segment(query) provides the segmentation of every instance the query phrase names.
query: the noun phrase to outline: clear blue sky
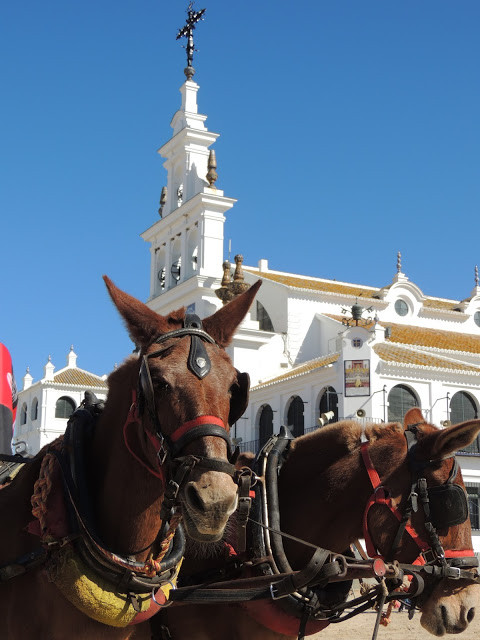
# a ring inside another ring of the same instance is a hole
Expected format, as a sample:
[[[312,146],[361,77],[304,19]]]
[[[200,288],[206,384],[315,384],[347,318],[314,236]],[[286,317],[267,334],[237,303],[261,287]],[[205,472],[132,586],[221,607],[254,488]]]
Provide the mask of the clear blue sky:
[[[477,0],[298,0],[294,2],[205,0],[194,5],[208,10],[196,31],[195,79],[200,85],[198,102],[210,130],[222,134],[216,145],[220,189],[239,200],[226,219],[225,238],[232,238],[232,255],[242,252],[248,265],[266,257],[275,269],[378,286],[388,285],[394,275],[397,250],[403,253],[403,270],[427,295],[463,299],[474,286],[474,265],[480,262],[478,225],[480,198],[479,114],[480,4]],[[1,102],[1,165],[0,206],[2,221],[0,340],[10,349],[19,386],[27,365],[37,380],[49,355],[59,370],[72,342],[79,357],[78,366],[99,374],[107,373],[130,352],[131,343],[106,293],[101,276],[105,272],[121,287],[145,301],[149,285],[149,250],[139,235],[157,219],[158,198],[167,177],[156,149],[171,137],[170,119],[181,103],[178,90],[184,80],[185,51],[174,37],[186,18],[187,2],[158,0],[46,0],[3,3],[0,15]]]

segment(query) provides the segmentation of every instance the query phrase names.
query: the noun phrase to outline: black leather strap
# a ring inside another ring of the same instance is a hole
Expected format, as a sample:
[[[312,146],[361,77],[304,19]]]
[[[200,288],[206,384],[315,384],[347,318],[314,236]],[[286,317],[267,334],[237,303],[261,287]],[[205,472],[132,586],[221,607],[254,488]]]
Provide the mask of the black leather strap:
[[[213,424],[203,424],[192,428],[185,432],[179,439],[174,442],[169,442],[171,454],[173,458],[177,457],[180,452],[187,444],[200,437],[211,436],[222,438],[227,444],[229,456],[230,458],[231,450],[231,441],[228,432],[221,426]]]

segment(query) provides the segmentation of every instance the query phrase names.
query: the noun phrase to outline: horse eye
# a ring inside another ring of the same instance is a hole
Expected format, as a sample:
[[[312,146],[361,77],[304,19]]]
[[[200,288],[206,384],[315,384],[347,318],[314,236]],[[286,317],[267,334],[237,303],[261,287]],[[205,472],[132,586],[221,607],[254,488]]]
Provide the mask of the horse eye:
[[[155,379],[154,384],[155,391],[160,393],[167,392],[169,389],[169,385],[167,381],[162,378],[158,379]]]

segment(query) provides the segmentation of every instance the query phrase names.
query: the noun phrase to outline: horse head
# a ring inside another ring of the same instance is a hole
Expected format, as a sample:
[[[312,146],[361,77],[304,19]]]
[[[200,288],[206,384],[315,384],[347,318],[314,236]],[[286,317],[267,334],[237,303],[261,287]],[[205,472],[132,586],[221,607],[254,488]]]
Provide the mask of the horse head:
[[[231,456],[230,427],[243,413],[248,403],[249,376],[236,370],[225,350],[248,310],[259,287],[259,282],[202,322],[197,316],[186,315],[184,308],[163,317],[136,299],[118,289],[108,278],[104,277],[110,296],[125,322],[131,338],[137,346],[138,356],[129,365],[135,385],[137,411],[132,419],[142,424],[145,437],[133,436],[129,448],[136,459],[162,480],[167,491],[174,491],[174,497],[181,505],[185,527],[192,538],[204,541],[214,541],[221,537],[228,518],[236,508],[237,487],[233,479],[235,470],[228,460]]]
[[[385,560],[428,565],[405,586],[422,613],[421,623],[432,634],[458,633],[466,628],[473,618],[480,595],[480,588],[475,568],[476,562],[473,552],[467,498],[460,470],[453,455],[471,443],[480,431],[480,420],[474,420],[441,429],[427,423],[419,409],[411,409],[406,414],[404,424],[396,423],[362,425],[352,420],[342,421],[322,428],[294,440],[279,476],[279,490],[282,531],[342,554],[356,539],[365,538],[369,556],[382,556]],[[312,552],[287,539],[284,543],[290,563],[297,569],[304,567]],[[428,498],[427,513],[423,506]]]
[[[480,585],[469,581],[465,576],[476,566],[472,545],[467,496],[461,474],[454,456],[457,451],[463,449],[473,441],[480,429],[480,420],[473,420],[454,425],[441,430],[425,421],[420,410],[415,408],[408,411],[401,430],[385,425],[386,433],[393,434],[398,442],[393,454],[385,448],[390,437],[382,438],[380,429],[378,439],[369,446],[371,459],[377,469],[383,489],[376,490],[384,493],[385,501],[373,498],[372,507],[368,512],[365,532],[373,547],[389,560],[430,565],[436,578],[426,573],[424,589],[416,601],[422,612],[421,625],[435,636],[464,631],[473,618],[480,596]],[[407,520],[404,527],[401,520]]]

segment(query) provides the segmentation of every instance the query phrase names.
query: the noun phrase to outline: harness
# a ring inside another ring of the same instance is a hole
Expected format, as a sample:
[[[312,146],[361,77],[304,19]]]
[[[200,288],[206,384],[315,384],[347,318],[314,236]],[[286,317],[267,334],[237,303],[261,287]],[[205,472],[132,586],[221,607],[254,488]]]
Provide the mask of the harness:
[[[101,540],[96,531],[89,494],[85,461],[97,420],[104,407],[91,392],[86,392],[83,404],[70,418],[64,437],[47,449],[46,456],[54,457],[61,474],[69,519],[68,535],[60,537],[51,536],[47,520],[42,531],[37,523],[30,526],[30,532],[41,536],[43,544],[41,548],[0,567],[0,580],[5,580],[42,565],[52,557],[56,570],[49,575],[69,600],[91,617],[112,626],[123,626],[143,621],[164,605],[175,582],[184,552],[185,539],[176,509],[179,492],[194,467],[223,472],[235,478],[235,466],[225,460],[203,456],[180,455],[186,445],[196,439],[205,436],[221,437],[227,444],[230,458],[232,448],[227,426],[219,417],[207,415],[198,416],[179,426],[168,436],[164,434],[155,404],[155,394],[148,361],[164,351],[160,350],[142,355],[137,389],[132,390],[132,403],[123,428],[125,445],[134,458],[164,484],[164,498],[160,514],[162,525],[152,546],[161,547],[157,561],[138,563],[133,556],[124,557],[109,549]],[[187,365],[200,380],[210,372],[211,364],[204,342],[216,344],[212,337],[203,330],[199,316],[186,315],[183,328],[160,335],[153,343],[159,345],[170,339],[191,336]],[[127,439],[131,423],[141,423],[146,408],[155,433],[144,430],[156,452],[156,461],[153,467],[133,451]],[[248,375],[238,373],[239,386],[232,395],[230,417],[238,419],[248,403]],[[96,610],[99,601],[103,603],[105,592],[107,601],[112,593],[121,603],[113,602],[111,615]],[[83,596],[92,592],[101,592],[101,597]],[[48,513],[46,505],[47,495],[43,507]]]
[[[170,595],[171,602],[199,604],[221,602],[236,603],[248,610],[249,615],[275,632],[302,638],[319,631],[331,623],[339,623],[375,606],[378,610],[373,638],[377,634],[385,603],[404,598],[413,598],[422,592],[424,585],[423,577],[463,579],[480,585],[480,578],[465,569],[476,567],[477,561],[472,550],[442,550],[436,530],[464,522],[468,516],[465,492],[461,486],[455,484],[458,466],[455,460],[446,484],[428,488],[423,472],[431,462],[421,466],[415,462],[416,430],[412,425],[405,436],[409,445],[409,465],[413,472],[409,500],[413,505],[402,513],[395,508],[372,463],[368,450],[369,442],[363,432],[361,440],[361,451],[374,492],[365,509],[364,524],[372,504],[386,505],[395,515],[399,522],[399,529],[387,558],[391,559],[405,531],[417,542],[422,553],[413,565],[383,560],[374,547],[368,528],[363,527],[371,558],[358,559],[350,557],[350,553],[336,554],[296,538],[292,539],[316,549],[309,564],[302,571],[293,571],[285,554],[282,538],[291,536],[281,532],[278,493],[278,477],[294,436],[283,426],[279,435],[272,436],[257,457],[254,465],[253,492],[255,497],[249,516],[247,561],[236,557],[232,563],[232,575],[225,566],[217,575],[202,576],[203,584],[181,586]],[[347,601],[352,578],[377,578],[377,585],[361,596]],[[419,502],[424,510],[426,528],[429,533],[429,543],[417,533],[409,521],[411,512],[419,508]],[[415,579],[414,587],[407,592],[401,590],[405,574]],[[250,574],[253,570],[262,574],[245,578],[235,576]]]
[[[253,484],[251,492],[254,496],[248,518],[250,522],[247,532],[249,554],[246,562],[236,559],[232,563],[233,573],[237,575],[246,569],[248,577],[236,577],[216,582],[213,578],[205,584],[180,587],[171,594],[171,602],[196,603],[235,602],[247,608],[249,614],[262,624],[279,633],[296,636],[300,632],[299,638],[319,631],[328,625],[333,605],[344,602],[352,583],[346,578],[347,560],[344,555],[334,553],[315,545],[310,545],[313,550],[312,558],[302,570],[294,571],[288,561],[283,545],[283,537],[292,537],[280,532],[280,523],[278,489],[278,475],[288,452],[293,437],[287,428],[282,426],[280,434],[272,436],[258,455],[254,465]],[[362,575],[380,576],[387,570],[381,561],[375,567],[363,565]],[[340,580],[335,586],[327,584],[333,580]],[[250,575],[253,569],[259,575]]]
[[[379,504],[388,508],[398,521],[399,525],[391,547],[386,556],[389,561],[393,560],[405,533],[413,540],[419,549],[419,555],[411,565],[401,564],[407,574],[410,567],[417,584],[411,595],[419,595],[423,589],[423,580],[417,570],[422,566],[422,572],[438,579],[444,578],[457,579],[463,578],[480,584],[480,578],[466,569],[478,567],[478,561],[472,549],[458,550],[444,549],[440,541],[438,531],[465,522],[468,517],[468,503],[465,489],[454,482],[458,472],[458,463],[455,456],[451,456],[453,463],[448,479],[444,484],[429,488],[425,475],[425,469],[436,464],[438,460],[419,462],[416,456],[418,424],[407,426],[405,433],[407,444],[407,460],[411,473],[411,485],[409,495],[403,512],[394,505],[387,489],[383,484],[373,464],[368,450],[369,442],[363,430],[361,438],[361,455],[373,489],[373,493],[366,505],[363,518],[363,529],[368,555],[372,557],[383,557],[374,544],[368,528],[368,514],[371,507]],[[421,506],[424,516],[424,527],[427,533],[426,538],[416,530],[411,522],[411,515],[418,511]]]

